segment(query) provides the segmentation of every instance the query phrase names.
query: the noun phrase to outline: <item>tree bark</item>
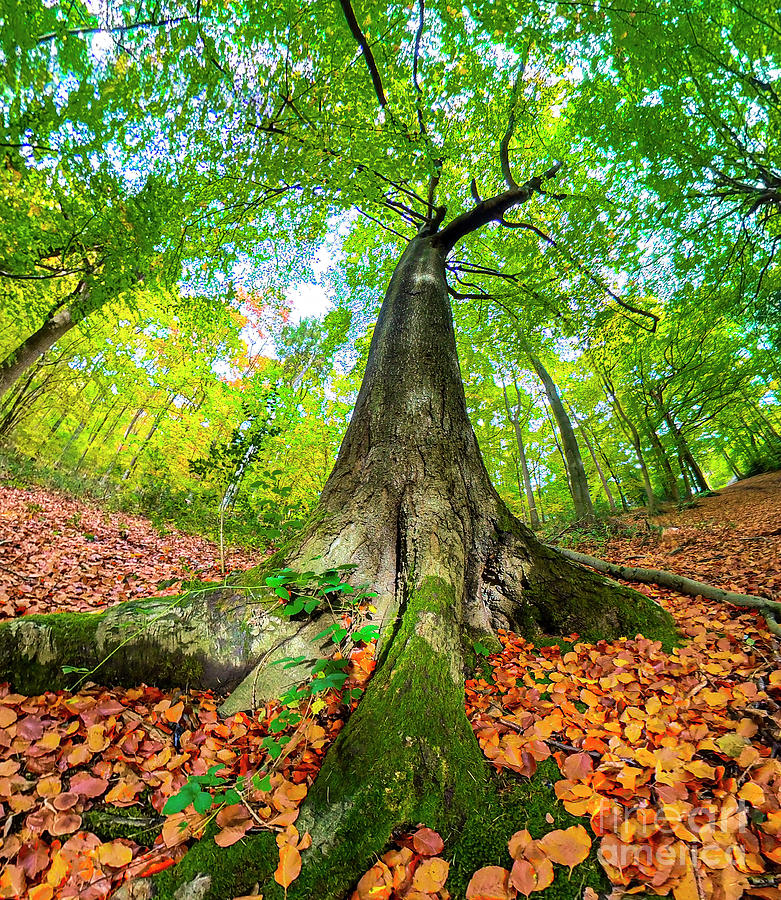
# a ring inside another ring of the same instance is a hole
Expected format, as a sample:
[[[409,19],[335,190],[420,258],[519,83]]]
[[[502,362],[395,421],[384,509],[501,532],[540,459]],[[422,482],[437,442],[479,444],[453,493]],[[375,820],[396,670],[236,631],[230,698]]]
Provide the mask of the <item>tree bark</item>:
[[[74,303],[83,304],[90,294],[86,283],[82,281],[64,304],[53,309],[43,324],[0,363],[0,397],[47,351],[63,336],[71,330],[79,321],[72,308]]]
[[[495,630],[510,627],[534,639],[578,632],[585,641],[642,633],[651,638],[675,639],[670,617],[652,601],[571,564],[512,516],[490,482],[467,413],[444,271],[450,239],[422,234],[411,241],[395,269],[374,331],[365,376],[339,455],[308,527],[275,561],[299,571],[351,566],[350,582],[372,584],[382,628],[376,672],[358,709],[341,732],[303,806],[298,824],[314,837],[300,877],[286,892],[289,899],[341,900],[383,849],[395,827],[420,821],[453,836],[455,854],[480,845],[493,807],[487,769],[463,709],[463,681],[475,638],[497,645]],[[14,681],[62,677],[59,666],[114,651],[98,671],[113,680],[185,680],[193,686],[231,687],[255,661],[261,660],[233,695],[248,706],[280,693],[280,677],[298,681],[295,671],[269,665],[278,658],[312,653],[312,636],[323,629],[323,618],[295,622],[279,618],[257,571],[237,584],[140,605],[150,623],[129,634],[118,625],[143,620],[138,605],[124,604],[80,622],[81,638],[69,644],[69,629],[57,616],[27,617],[0,627],[0,674]],[[208,897],[219,898],[245,893],[257,881],[266,894],[277,859],[273,837],[266,834],[243,843],[240,868],[208,838],[157,881],[167,897],[202,873],[208,873]]]
[[[594,517],[594,510],[581,454],[571,421],[566,412],[557,387],[550,375],[536,355],[527,348],[525,351],[535,371],[542,383],[557,425],[561,440],[575,512],[578,519],[590,519]]]

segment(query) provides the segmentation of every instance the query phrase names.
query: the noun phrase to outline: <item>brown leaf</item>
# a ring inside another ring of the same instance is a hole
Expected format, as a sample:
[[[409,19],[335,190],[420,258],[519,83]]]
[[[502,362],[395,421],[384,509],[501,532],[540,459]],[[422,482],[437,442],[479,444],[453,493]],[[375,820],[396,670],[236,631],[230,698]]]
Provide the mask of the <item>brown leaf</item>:
[[[513,894],[509,881],[510,874],[505,868],[497,866],[487,866],[476,871],[468,884],[466,892],[466,900],[512,900]]]
[[[420,855],[429,857],[438,855],[444,848],[444,842],[437,832],[427,827],[422,827],[417,831],[413,837],[413,845],[415,849]]]
[[[390,900],[392,889],[392,876],[388,866],[379,860],[364,874],[357,884],[356,891],[359,900]]]

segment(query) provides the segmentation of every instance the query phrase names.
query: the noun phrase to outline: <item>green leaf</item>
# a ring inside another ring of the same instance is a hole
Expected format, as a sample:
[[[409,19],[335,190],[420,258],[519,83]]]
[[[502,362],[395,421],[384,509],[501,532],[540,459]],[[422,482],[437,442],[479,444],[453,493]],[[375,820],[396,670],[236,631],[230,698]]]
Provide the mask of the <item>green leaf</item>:
[[[200,813],[205,813],[211,808],[213,801],[212,796],[208,793],[199,791],[193,801],[193,806],[196,811]]]
[[[271,789],[271,778],[269,774],[261,778],[257,773],[252,778],[252,783],[256,790],[264,792],[269,792]]]

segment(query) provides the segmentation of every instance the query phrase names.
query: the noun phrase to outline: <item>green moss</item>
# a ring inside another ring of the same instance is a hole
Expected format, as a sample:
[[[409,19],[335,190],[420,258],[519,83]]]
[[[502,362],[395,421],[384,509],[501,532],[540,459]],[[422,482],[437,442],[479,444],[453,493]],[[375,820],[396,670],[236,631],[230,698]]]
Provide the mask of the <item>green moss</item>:
[[[110,841],[120,837],[129,838],[144,846],[151,847],[163,824],[164,817],[158,815],[147,801],[140,806],[120,807],[109,805],[102,805],[85,811],[82,816],[82,830],[94,833],[104,841]]]
[[[671,614],[645,595],[575,566],[562,566],[565,560],[558,558],[551,577],[542,578],[535,589],[528,589],[524,595],[527,603],[516,626],[519,632],[537,644],[576,632],[582,642],[596,643],[601,640],[613,640],[623,637],[633,638],[640,633],[647,639],[660,641],[664,650],[669,652],[682,641]]]
[[[512,868],[512,860],[507,849],[507,841],[517,831],[526,828],[535,839],[550,831],[582,824],[590,831],[587,820],[577,818],[568,813],[555,795],[552,784],[561,777],[555,762],[550,759],[539,764],[536,774],[530,779],[509,773],[495,773],[490,777],[489,810],[486,820],[464,831],[452,847],[447,845],[444,855],[452,862],[447,885],[455,900],[462,899],[472,874],[481,866],[496,865]],[[555,878],[552,886],[536,895],[545,900],[574,900],[581,897],[587,885],[603,895],[609,891],[609,883],[596,857],[596,845],[592,844],[590,856],[570,874],[566,867],[554,866]],[[552,815],[553,823],[546,821],[547,814]]]
[[[247,836],[230,847],[222,848],[215,844],[213,838],[216,828],[211,826],[204,837],[192,848],[178,865],[155,876],[155,900],[171,900],[179,887],[199,875],[208,874],[212,879],[207,897],[219,900],[249,894],[257,882],[262,883],[271,878],[278,863],[279,856],[274,833],[268,832]],[[264,887],[264,896],[271,897]]]
[[[31,615],[0,624],[0,676],[11,683],[15,690],[28,695],[36,695],[46,691],[69,688],[80,676],[62,672],[62,665],[91,669],[99,662],[95,637],[102,614],[62,612],[48,615]]]

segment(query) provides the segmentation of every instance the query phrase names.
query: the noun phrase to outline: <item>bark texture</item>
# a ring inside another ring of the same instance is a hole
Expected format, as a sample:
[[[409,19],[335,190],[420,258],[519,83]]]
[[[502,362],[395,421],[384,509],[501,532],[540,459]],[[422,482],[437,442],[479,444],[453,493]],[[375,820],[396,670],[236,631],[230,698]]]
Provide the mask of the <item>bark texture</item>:
[[[384,847],[394,828],[423,822],[442,831],[465,870],[478,868],[487,824],[499,821],[487,769],[463,710],[463,681],[475,637],[495,642],[495,629],[511,627],[534,639],[579,633],[586,640],[638,634],[672,641],[675,633],[668,615],[648,599],[576,566],[542,543],[510,513],[490,483],[467,413],[444,271],[453,231],[413,238],[394,272],[373,336],[366,373],[342,447],[313,518],[301,537],[276,560],[300,572],[352,565],[351,582],[372,584],[383,623],[377,670],[358,709],[342,731],[306,801],[298,825],[314,836],[300,879],[289,888],[287,897],[341,900]],[[323,629],[323,618],[303,624],[277,618],[263,591],[253,592],[247,580],[243,590],[231,585],[168,604],[170,613],[157,618],[152,606],[143,614],[155,620],[128,640],[119,623],[138,620],[143,604],[124,604],[80,624],[84,632],[72,657],[94,643],[98,653],[113,652],[100,669],[113,681],[141,675],[150,659],[157,679],[171,684],[182,661],[195,660],[180,680],[231,687],[257,661],[258,667],[242,682],[243,701],[281,693],[271,677],[282,668],[267,665],[278,657],[312,653],[311,636]],[[199,885],[200,897],[224,898],[246,893],[256,881],[269,900],[284,895],[270,877],[278,861],[272,835],[261,835],[218,853],[211,838],[203,839],[180,864],[156,880],[157,897],[189,897],[187,885]],[[0,626],[0,675],[13,666],[13,645],[21,642],[40,679],[58,668],[69,629],[54,637],[56,615]],[[22,678],[17,664],[11,677]]]
[[[64,335],[76,325],[78,320],[72,313],[71,308],[66,305],[54,310],[41,326],[0,363],[0,398],[4,395],[28,369]],[[86,286],[80,285],[72,299],[80,298],[87,293]]]

